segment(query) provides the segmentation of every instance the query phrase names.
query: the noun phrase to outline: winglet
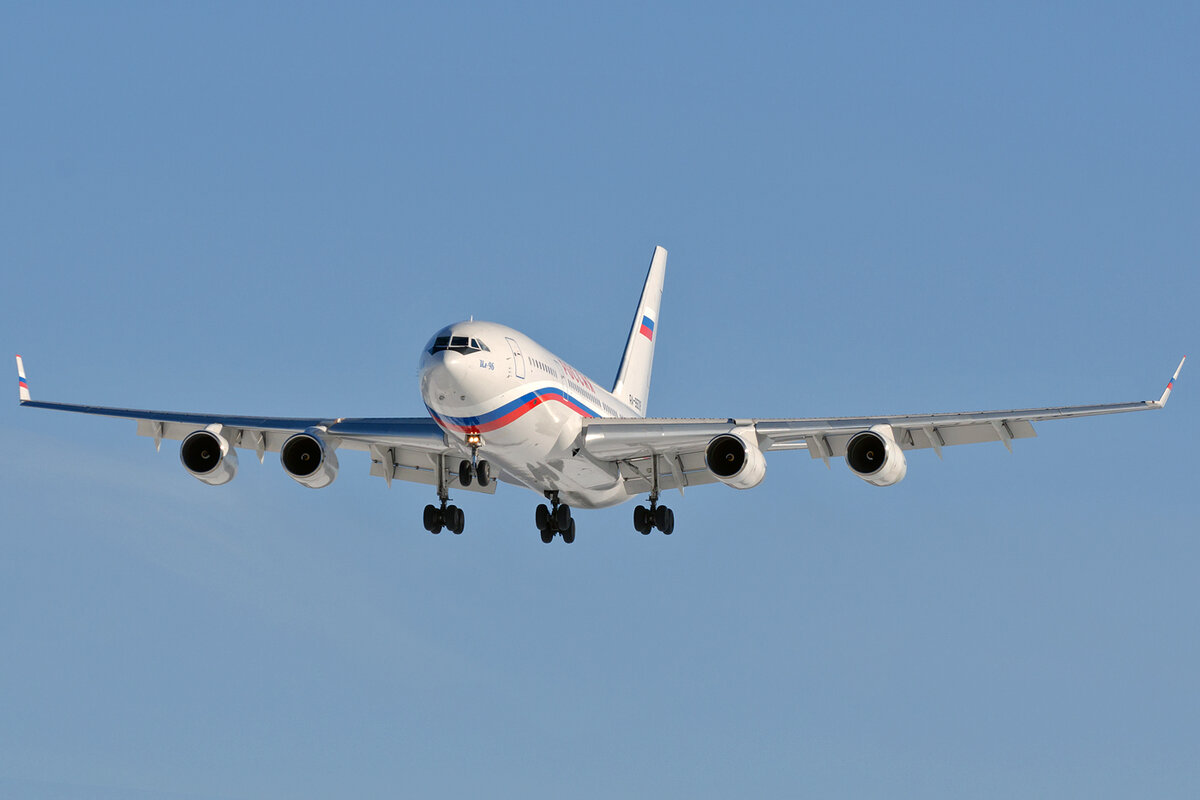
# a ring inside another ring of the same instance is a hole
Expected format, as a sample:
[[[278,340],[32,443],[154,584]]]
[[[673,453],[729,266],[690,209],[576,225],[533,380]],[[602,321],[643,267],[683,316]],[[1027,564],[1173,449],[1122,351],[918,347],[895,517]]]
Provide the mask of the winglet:
[[[1171,393],[1174,383],[1178,378],[1183,365],[1187,357],[1184,356],[1171,379],[1168,383],[1160,399],[1152,404],[1160,408],[1165,405]]]
[[[16,360],[18,375],[19,399],[23,403],[31,400],[31,396],[28,385],[24,369],[22,357],[16,354]]]

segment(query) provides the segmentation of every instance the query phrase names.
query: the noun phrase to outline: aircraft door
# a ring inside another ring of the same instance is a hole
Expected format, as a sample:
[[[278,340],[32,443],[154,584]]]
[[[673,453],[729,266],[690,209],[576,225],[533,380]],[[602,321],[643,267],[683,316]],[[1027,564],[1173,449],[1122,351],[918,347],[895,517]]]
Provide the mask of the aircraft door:
[[[513,355],[513,373],[516,378],[524,379],[525,375],[525,370],[524,359],[518,343],[512,338],[506,337],[506,339]]]

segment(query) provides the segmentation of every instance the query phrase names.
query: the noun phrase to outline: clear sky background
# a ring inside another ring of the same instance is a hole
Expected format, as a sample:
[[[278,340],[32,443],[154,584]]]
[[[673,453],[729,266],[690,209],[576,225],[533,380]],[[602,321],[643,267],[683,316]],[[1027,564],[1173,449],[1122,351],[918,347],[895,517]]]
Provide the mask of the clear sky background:
[[[670,249],[650,413],[671,416],[799,416],[968,410],[1156,398],[1181,355],[1199,350],[1200,16],[1195,3],[926,5],[524,5],[477,7],[26,3],[0,5],[0,261],[6,305],[0,340],[24,356],[36,398],[179,410],[288,415],[420,415],[416,358],[434,329],[472,314],[518,327],[600,381],[611,381],[653,245]],[[420,529],[429,489],[369,477],[366,457],[348,452],[334,486],[312,492],[245,454],[235,482],[213,489],[186,475],[171,441],[158,454],[130,423],[17,408],[15,384],[0,416],[0,794],[46,798],[541,797],[1195,797],[1200,794],[1200,544],[1200,362],[1186,369],[1167,411],[1040,425],[1037,440],[911,454],[905,482],[880,490],[800,453],[772,455],[765,484],[748,493],[711,485],[675,497],[676,535],[634,533],[631,506],[578,514],[578,542],[543,546],[533,525],[534,494],[503,485],[494,497],[466,496],[467,533],[432,537]]]

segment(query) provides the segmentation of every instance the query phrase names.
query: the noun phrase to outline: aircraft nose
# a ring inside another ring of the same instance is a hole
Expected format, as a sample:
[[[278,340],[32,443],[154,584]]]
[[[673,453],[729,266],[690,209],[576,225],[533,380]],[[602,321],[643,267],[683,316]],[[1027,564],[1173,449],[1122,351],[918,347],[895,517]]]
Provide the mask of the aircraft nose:
[[[466,358],[462,354],[451,352],[441,352],[432,357],[425,368],[424,381],[425,393],[432,399],[443,401],[462,401],[466,393],[464,383],[468,366]]]
[[[470,365],[467,357],[461,354],[447,351],[443,354],[442,363],[443,369],[454,385],[461,388]]]

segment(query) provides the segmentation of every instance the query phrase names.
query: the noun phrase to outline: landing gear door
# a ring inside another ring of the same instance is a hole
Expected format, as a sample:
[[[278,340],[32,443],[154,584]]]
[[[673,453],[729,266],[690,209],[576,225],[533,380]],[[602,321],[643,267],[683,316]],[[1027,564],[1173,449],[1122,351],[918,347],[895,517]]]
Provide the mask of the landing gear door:
[[[516,378],[524,379],[525,375],[525,366],[523,356],[517,342],[513,338],[505,337],[513,355],[513,373]]]

